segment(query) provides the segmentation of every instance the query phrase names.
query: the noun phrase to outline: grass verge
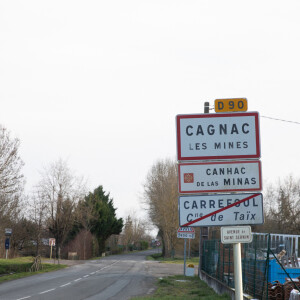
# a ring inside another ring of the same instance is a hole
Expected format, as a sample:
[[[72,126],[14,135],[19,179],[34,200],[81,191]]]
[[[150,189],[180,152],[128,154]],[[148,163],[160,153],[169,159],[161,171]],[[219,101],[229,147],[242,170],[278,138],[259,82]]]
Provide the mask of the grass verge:
[[[56,264],[42,264],[42,270],[35,272],[30,272],[29,270],[31,266],[33,263],[33,258],[31,257],[20,257],[22,258],[8,259],[9,260],[4,259],[0,259],[0,283],[2,282],[16,279],[43,273],[49,272],[65,268],[68,265]]]
[[[185,277],[182,275],[177,275],[159,279],[157,285],[158,287],[156,291],[153,295],[131,298],[137,300],[171,300],[175,299],[182,300],[197,300],[201,299],[210,300],[231,300],[231,298],[228,294],[218,295],[204,282],[197,277]]]

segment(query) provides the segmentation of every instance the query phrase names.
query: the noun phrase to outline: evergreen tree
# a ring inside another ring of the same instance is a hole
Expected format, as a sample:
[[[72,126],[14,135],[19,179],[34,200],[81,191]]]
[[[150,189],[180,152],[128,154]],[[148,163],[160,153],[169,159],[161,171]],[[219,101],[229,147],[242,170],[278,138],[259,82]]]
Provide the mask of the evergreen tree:
[[[95,235],[97,239],[99,247],[99,253],[104,252],[105,250],[105,241],[113,234],[120,234],[122,230],[123,226],[123,218],[117,219],[116,214],[116,208],[114,208],[113,201],[109,194],[110,193],[106,194],[102,186],[97,187],[93,193],[89,193],[89,195],[85,197],[85,201],[88,206],[92,207],[93,214],[93,218],[90,219],[90,229],[91,233]]]

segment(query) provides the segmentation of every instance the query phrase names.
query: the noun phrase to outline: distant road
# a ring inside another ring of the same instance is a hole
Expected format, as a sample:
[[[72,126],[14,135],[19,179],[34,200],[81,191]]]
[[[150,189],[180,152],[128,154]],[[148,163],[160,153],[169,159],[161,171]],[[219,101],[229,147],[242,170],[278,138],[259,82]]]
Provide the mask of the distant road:
[[[144,260],[146,256],[158,251],[156,249],[146,251],[106,257],[99,260],[86,261],[84,264],[79,264],[63,270],[37,275],[0,284],[0,300],[32,300],[41,299],[57,300],[61,299],[66,300],[79,300],[83,299],[90,300],[104,300],[108,299],[113,300],[125,300],[138,295],[146,295],[152,293],[154,290],[155,277],[174,274],[182,274],[180,265],[168,265]]]

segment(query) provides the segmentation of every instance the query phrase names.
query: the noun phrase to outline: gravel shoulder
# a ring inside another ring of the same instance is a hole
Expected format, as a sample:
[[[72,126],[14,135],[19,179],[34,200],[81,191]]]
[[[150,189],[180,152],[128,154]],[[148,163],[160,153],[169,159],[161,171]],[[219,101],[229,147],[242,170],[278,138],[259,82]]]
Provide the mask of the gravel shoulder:
[[[164,263],[156,261],[147,261],[145,262],[146,270],[151,276],[158,278],[161,277],[163,277],[175,275],[183,275],[184,270],[183,269],[183,265],[181,264],[172,264]]]

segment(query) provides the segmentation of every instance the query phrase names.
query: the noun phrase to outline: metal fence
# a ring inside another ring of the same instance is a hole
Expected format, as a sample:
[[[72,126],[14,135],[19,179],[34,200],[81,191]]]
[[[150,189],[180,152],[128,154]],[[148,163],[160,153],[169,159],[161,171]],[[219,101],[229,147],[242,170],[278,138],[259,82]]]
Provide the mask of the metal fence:
[[[242,264],[243,286],[244,292],[257,299],[274,299],[272,295],[273,290],[280,290],[276,287],[280,287],[282,291],[276,293],[276,299],[286,299],[285,285],[288,280],[290,283],[286,289],[291,290],[291,285],[296,288],[296,286],[293,282],[299,279],[292,279],[300,276],[300,269],[298,264],[298,242],[299,236],[285,235],[259,234],[254,233],[252,243],[246,244],[242,244]],[[203,248],[202,269],[211,276],[226,284],[230,287],[234,287],[233,260],[233,248],[231,244],[222,244],[220,240],[208,240],[203,242]],[[286,258],[286,264],[279,259],[281,256]],[[294,266],[290,263],[294,260]]]

